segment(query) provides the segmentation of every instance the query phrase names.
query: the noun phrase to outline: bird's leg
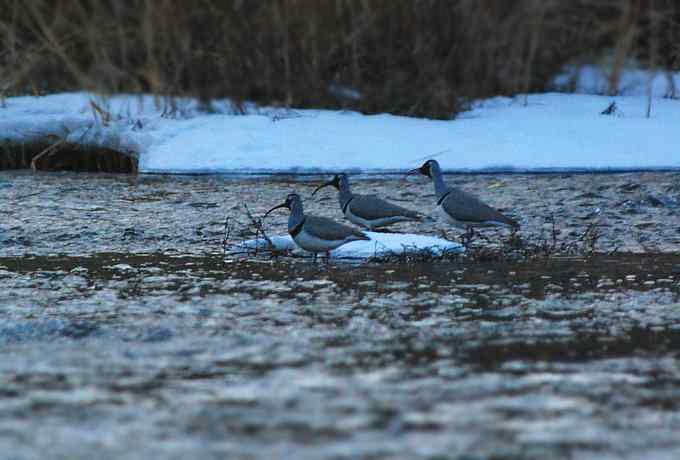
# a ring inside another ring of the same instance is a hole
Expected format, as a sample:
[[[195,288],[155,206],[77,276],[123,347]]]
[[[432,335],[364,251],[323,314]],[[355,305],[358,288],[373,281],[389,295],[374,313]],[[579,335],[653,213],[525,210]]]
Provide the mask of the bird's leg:
[[[474,233],[472,226],[468,226],[465,233],[460,237],[461,241],[461,244],[467,249],[471,243]]]
[[[315,262],[316,264],[317,258],[318,253],[314,252],[313,255],[314,253],[313,258],[313,262]]]

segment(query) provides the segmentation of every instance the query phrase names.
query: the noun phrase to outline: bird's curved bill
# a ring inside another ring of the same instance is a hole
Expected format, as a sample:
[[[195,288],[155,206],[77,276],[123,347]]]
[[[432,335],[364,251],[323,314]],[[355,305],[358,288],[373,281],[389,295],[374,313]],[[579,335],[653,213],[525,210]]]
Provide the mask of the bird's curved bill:
[[[331,180],[319,186],[313,191],[312,196],[314,196],[316,192],[325,187],[330,186],[334,186],[335,184],[333,180]]]
[[[263,219],[273,211],[280,208],[287,207],[287,205],[285,202],[274,207],[269,210],[264,214]]]
[[[417,168],[410,170],[405,173],[404,178],[408,177],[408,176],[416,174],[420,174],[421,173],[420,168]]]

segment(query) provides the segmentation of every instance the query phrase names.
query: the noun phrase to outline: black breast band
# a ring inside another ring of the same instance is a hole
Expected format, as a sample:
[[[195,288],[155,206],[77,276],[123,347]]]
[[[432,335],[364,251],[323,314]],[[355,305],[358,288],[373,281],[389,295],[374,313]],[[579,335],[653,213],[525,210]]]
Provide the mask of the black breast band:
[[[347,210],[349,205],[354,198],[355,197],[351,197],[345,204],[342,209],[343,214],[346,213]]]
[[[290,228],[289,234],[294,238],[301,232],[306,219],[306,217],[304,217],[296,226],[291,229]]]
[[[448,197],[451,192],[452,191],[448,191],[437,201],[437,205],[441,205],[444,200]]]

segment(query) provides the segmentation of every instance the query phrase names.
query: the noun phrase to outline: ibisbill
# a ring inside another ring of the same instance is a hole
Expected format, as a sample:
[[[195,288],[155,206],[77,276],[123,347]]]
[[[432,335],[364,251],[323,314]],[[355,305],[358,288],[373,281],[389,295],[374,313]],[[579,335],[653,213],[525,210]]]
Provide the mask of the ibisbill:
[[[421,174],[427,176],[433,181],[436,198],[436,209],[445,221],[457,227],[466,228],[471,236],[473,227],[503,226],[515,229],[519,228],[519,224],[515,221],[489,206],[476,197],[459,189],[446,185],[439,165],[436,160],[428,160],[419,168],[411,170],[406,174]]]
[[[349,180],[346,174],[342,173],[336,175],[329,181],[321,185],[314,190],[313,195],[322,188],[331,186],[338,190],[338,197],[341,211],[349,221],[369,230],[373,230],[400,222],[411,221],[421,221],[426,217],[419,213],[396,205],[372,195],[359,195],[351,192]]]
[[[324,253],[328,258],[330,251],[353,241],[370,240],[370,238],[362,232],[324,217],[309,215],[304,213],[301,197],[296,193],[292,193],[286,196],[285,202],[274,207],[266,212],[263,218],[275,210],[284,207],[290,210],[288,222],[288,232],[296,244],[302,249],[313,253],[315,261],[319,252]]]

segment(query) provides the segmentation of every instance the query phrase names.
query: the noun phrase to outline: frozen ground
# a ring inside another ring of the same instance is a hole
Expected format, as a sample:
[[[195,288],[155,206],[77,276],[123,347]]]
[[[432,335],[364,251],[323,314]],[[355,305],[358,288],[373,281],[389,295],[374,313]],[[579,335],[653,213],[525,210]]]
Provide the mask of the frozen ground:
[[[249,109],[247,115],[232,115],[226,102],[214,102],[215,113],[200,112],[193,101],[178,101],[179,109],[171,113],[163,102],[157,107],[152,97],[114,97],[98,103],[113,115],[109,120],[91,106],[88,94],[76,93],[34,97],[9,98],[0,110],[0,139],[13,142],[27,142],[52,136],[80,144],[102,146],[138,155],[140,172],[175,173],[257,173],[280,172],[303,173],[330,171],[396,172],[419,166],[425,158],[436,157],[446,171],[530,171],[680,169],[680,101],[654,97],[651,118],[646,119],[647,100],[640,95],[609,97],[599,95],[550,93],[528,95],[526,107],[524,97],[491,99],[481,102],[452,122],[383,115],[366,116],[357,113],[320,110]],[[618,109],[611,115],[600,114],[614,101]]]

